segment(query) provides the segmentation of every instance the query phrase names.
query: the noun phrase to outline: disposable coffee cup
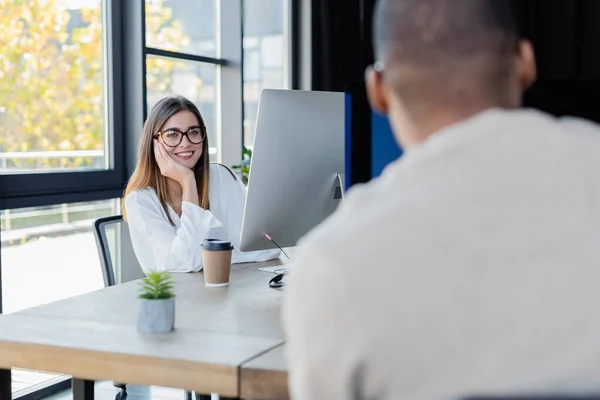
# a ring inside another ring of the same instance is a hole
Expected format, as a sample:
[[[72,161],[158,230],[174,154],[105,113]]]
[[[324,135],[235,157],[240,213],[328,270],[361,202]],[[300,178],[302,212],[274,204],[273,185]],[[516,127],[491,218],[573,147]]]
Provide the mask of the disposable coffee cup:
[[[207,287],[221,287],[229,285],[231,261],[233,247],[230,242],[216,239],[207,239],[203,242],[202,249],[202,254],[205,283]]]

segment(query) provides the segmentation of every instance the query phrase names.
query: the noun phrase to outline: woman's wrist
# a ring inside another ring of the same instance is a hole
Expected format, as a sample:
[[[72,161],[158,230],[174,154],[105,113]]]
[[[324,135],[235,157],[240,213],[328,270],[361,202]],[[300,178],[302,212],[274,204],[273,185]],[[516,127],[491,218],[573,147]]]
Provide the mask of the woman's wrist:
[[[182,187],[185,191],[186,188],[196,188],[196,182],[195,177],[193,173],[190,174],[185,176],[180,183]]]
[[[186,177],[182,183],[181,182],[183,191],[182,196],[182,201],[186,201],[194,204],[199,205],[199,202],[196,182],[195,178],[193,174],[189,175],[191,176],[186,176]]]

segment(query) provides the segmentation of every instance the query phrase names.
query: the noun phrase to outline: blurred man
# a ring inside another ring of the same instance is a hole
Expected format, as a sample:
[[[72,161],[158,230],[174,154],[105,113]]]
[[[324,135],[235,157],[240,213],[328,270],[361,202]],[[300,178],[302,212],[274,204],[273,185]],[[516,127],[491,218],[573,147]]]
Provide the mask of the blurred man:
[[[405,154],[376,180],[352,189],[337,213],[305,238],[298,249],[285,295],[284,317],[290,372],[290,389],[294,399],[454,399],[475,394],[495,394],[600,391],[600,314],[595,310],[600,301],[600,134],[597,125],[580,120],[560,120],[534,110],[518,110],[523,90],[534,81],[536,71],[532,45],[519,40],[508,0],[379,0],[375,18],[376,65],[367,72],[367,87],[372,106],[388,115]]]

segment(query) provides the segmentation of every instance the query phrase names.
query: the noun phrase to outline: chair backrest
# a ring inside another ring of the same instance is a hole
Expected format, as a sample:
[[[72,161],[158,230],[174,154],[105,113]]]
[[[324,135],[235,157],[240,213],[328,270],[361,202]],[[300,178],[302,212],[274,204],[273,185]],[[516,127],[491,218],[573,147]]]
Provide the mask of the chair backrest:
[[[132,247],[128,226],[121,215],[117,215],[98,219],[94,223],[94,233],[102,270],[105,286],[109,286],[134,280],[145,276],[145,275],[139,264]]]

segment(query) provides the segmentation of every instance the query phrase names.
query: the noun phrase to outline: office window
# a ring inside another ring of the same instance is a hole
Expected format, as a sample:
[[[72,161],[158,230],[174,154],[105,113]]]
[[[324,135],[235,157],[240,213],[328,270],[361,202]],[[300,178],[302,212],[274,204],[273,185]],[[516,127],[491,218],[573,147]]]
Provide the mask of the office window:
[[[215,162],[220,160],[220,135],[218,78],[220,65],[224,63],[219,57],[217,42],[217,7],[219,3],[215,0],[199,0],[192,2],[185,0],[145,0],[146,72],[147,112],[163,97],[177,95],[185,96],[198,107],[206,123],[209,136],[210,153],[211,161]]]
[[[265,88],[281,89],[289,87],[287,73],[287,59],[289,51],[286,18],[288,0],[243,0],[243,66],[243,87],[244,119],[243,123],[244,135],[244,145],[252,147],[259,98],[261,90]]]
[[[53,205],[0,211],[1,230],[2,300],[3,313],[11,313],[99,289],[104,286],[99,258],[92,229],[93,220],[101,217],[118,214],[120,209],[119,200],[110,200]]]
[[[24,1],[10,0],[2,3],[0,14],[0,110],[0,174],[34,173],[51,170],[102,170],[108,168],[107,139],[105,124],[105,67],[103,61],[103,9],[103,0]]]
[[[65,204],[7,210],[0,211],[2,284],[0,289],[3,313],[11,313],[100,289],[104,286],[99,258],[92,229],[92,223],[96,218],[118,214],[120,209],[119,200],[111,200]],[[21,391],[57,383],[67,378],[53,374],[24,370],[13,370],[13,392],[16,396]]]

